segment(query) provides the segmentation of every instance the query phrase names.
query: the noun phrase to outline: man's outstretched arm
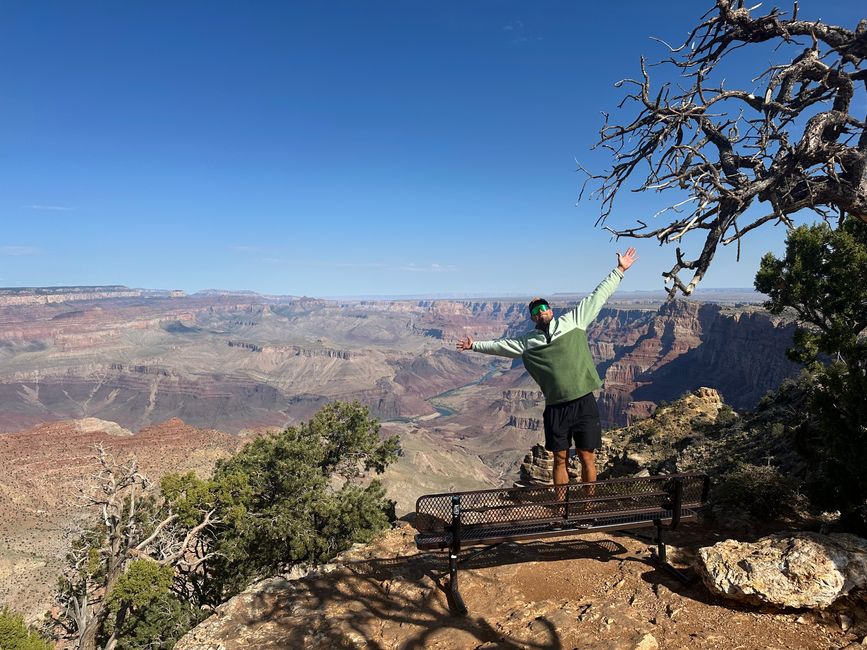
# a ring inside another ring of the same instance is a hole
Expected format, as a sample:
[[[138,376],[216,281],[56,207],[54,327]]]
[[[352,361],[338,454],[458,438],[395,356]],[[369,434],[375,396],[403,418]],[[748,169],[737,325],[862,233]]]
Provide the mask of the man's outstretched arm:
[[[573,310],[576,326],[584,331],[596,317],[605,303],[618,287],[624,274],[634,263],[638,258],[634,247],[629,247],[625,253],[617,253],[618,266],[596,287],[593,292],[582,300]]]
[[[525,349],[525,344],[522,340],[506,338],[488,341],[475,341],[469,336],[457,342],[456,348],[460,351],[471,350],[487,354],[512,358],[516,358],[520,357]]]

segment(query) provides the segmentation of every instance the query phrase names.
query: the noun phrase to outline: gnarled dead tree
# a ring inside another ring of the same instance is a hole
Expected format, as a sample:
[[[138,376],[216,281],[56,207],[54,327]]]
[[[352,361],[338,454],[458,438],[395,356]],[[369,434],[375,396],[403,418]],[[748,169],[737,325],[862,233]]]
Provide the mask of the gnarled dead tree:
[[[799,20],[797,2],[790,15],[776,9],[755,18],[740,0],[719,0],[679,48],[669,47],[670,56],[656,65],[674,66],[683,85],[665,83],[654,90],[645,60],[641,60],[641,79],[625,79],[617,85],[630,89],[620,106],[635,100],[640,113],[627,125],[612,124],[607,114],[596,146],[609,150],[613,159],[610,171],[590,176],[601,184],[594,191],[603,204],[598,223],[618,237],[655,238],[662,244],[676,243],[691,231],[705,231],[703,248],[692,260],[678,246],[675,265],[663,275],[671,297],[690,294],[709,268],[719,245],[738,244],[747,233],[768,222],[791,224],[791,214],[810,209],[826,220],[853,215],[867,222],[867,117],[853,115],[853,99],[867,88],[867,70],[861,67],[867,55],[867,19],[861,20],[854,31],[818,21]],[[638,219],[635,227],[615,230],[606,224],[620,189],[639,191],[671,191],[679,200],[655,215],[672,215],[664,225],[651,225]],[[727,89],[721,77],[728,55],[742,47],[777,42],[775,57],[789,59],[757,75],[754,90]],[[688,283],[679,277],[682,271],[693,272]],[[762,212],[748,211],[753,205],[764,205]]]
[[[99,513],[98,523],[86,530],[74,544],[67,557],[67,565],[56,597],[59,610],[54,620],[75,650],[96,650],[99,636],[109,615],[108,597],[132,561],[139,559],[172,568],[176,577],[174,589],[182,592],[187,588],[183,576],[195,571],[200,564],[215,554],[208,553],[205,532],[220,520],[214,519],[214,511],[202,511],[198,523],[190,527],[177,525],[178,515],[155,494],[153,485],[139,470],[135,457],[122,464],[118,462],[100,444],[96,448],[97,470],[83,489],[81,496],[84,507]],[[104,641],[103,650],[112,650],[118,645],[118,635],[129,607],[128,603],[122,601],[113,616],[113,633]]]

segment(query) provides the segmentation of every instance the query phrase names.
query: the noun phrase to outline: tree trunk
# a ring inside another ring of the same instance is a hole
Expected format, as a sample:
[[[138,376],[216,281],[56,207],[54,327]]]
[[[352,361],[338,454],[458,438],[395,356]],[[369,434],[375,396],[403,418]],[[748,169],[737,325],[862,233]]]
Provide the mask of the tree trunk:
[[[124,601],[117,613],[113,632],[111,636],[107,641],[103,650],[115,650],[128,607],[126,601]]]
[[[101,617],[97,616],[92,616],[88,622],[78,640],[75,650],[97,650],[96,640],[97,634],[101,625]]]

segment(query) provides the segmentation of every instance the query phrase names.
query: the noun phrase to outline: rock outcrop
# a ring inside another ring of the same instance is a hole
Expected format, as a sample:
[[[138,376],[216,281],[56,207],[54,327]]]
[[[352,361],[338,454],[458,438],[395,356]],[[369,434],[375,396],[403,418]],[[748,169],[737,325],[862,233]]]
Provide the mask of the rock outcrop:
[[[867,540],[846,534],[823,535],[810,532],[767,536],[753,543],[727,540],[699,550],[695,566],[707,587],[714,593],[736,600],[756,605],[770,605],[795,608],[825,608],[852,590],[867,585]]]
[[[538,418],[528,418],[511,415],[507,422],[507,426],[530,431],[540,431],[544,429],[542,419]]]
[[[541,445],[537,443],[525,457],[519,469],[519,480],[514,483],[515,487],[524,487],[553,485],[553,453],[548,451]],[[573,457],[568,462],[567,470],[571,483],[576,483],[580,481],[580,470]]]
[[[109,286],[77,287],[56,287],[12,289],[8,288],[0,289],[0,307],[9,306],[34,305],[105,299],[128,298],[138,298],[144,292],[118,285]]]
[[[658,408],[651,417],[621,429],[616,429],[603,434],[603,447],[597,455],[598,465],[606,478],[630,475],[647,468],[652,473],[682,471],[690,469],[703,469],[706,447],[700,443],[703,439],[701,432],[702,426],[715,424],[723,407],[722,397],[716,390],[701,386],[695,392],[685,395],[675,402]]]

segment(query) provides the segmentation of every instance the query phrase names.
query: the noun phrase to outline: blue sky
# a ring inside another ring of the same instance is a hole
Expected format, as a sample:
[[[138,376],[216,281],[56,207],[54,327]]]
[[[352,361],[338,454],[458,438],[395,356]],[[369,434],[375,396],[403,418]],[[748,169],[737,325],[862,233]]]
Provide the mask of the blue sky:
[[[599,169],[605,162],[591,151],[604,111],[613,111],[621,96],[612,84],[637,73],[639,56],[660,57],[664,49],[648,37],[681,41],[706,7],[698,1],[608,3],[487,1],[469,2],[48,2],[7,0],[0,7],[0,124],[0,286],[110,284],[194,291],[207,288],[250,289],[265,293],[325,296],[459,293],[511,295],[590,290],[615,262],[614,250],[628,246],[593,227],[600,205],[586,198],[576,205],[581,183],[575,161]],[[750,287],[761,254],[782,249],[783,230],[767,228],[745,242],[739,265],[732,250],[720,255],[701,287]],[[640,263],[624,282],[623,290],[659,289],[674,250],[639,241]],[[861,2],[804,0],[800,15],[854,27],[864,13]],[[648,215],[648,198],[632,195],[616,207],[616,224]]]

